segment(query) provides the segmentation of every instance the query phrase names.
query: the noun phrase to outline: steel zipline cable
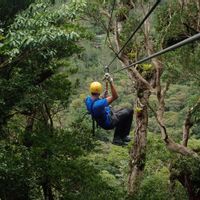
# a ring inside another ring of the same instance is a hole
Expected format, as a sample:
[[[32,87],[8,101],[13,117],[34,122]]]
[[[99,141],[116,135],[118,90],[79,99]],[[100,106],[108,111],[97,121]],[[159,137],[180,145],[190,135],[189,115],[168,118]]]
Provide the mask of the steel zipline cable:
[[[140,64],[151,59],[161,55],[170,51],[174,50],[183,46],[187,44],[195,41],[199,39],[200,39],[200,33],[199,33],[197,34],[196,34],[182,41],[171,46],[160,51],[153,54],[138,61],[118,70],[112,72],[109,74],[113,74],[121,71],[125,69],[127,69],[134,66],[138,64]]]
[[[118,53],[116,53],[114,57],[111,61],[106,67],[109,68],[116,58],[120,56],[119,55],[126,46],[130,41],[136,33],[141,27],[144,23],[146,20],[151,14],[155,9],[161,1],[162,0],[157,0],[156,2],[150,10],[146,15],[144,18],[136,28],[134,31],[123,46],[121,48]]]

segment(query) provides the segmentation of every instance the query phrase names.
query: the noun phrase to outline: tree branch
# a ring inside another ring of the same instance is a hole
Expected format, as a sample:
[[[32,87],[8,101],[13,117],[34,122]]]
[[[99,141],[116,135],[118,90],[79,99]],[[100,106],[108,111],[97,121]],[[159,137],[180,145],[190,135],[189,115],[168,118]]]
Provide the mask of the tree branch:
[[[184,121],[183,128],[183,133],[182,144],[186,147],[187,147],[189,136],[191,127],[192,127],[194,123],[192,122],[192,118],[191,120],[193,114],[200,105],[200,101],[198,101],[193,107],[188,110],[186,117]]]
[[[131,75],[134,80],[139,83],[143,83],[144,87],[145,87],[151,91],[152,93],[153,89],[147,80],[143,78],[141,74],[139,73],[135,67],[131,68],[128,68],[128,71]],[[121,59],[123,65],[128,66],[129,64],[129,60],[125,54],[122,54]]]
[[[168,135],[167,130],[164,124],[159,118],[157,115],[157,114],[153,108],[151,107],[149,103],[147,104],[150,109],[153,113],[156,119],[156,120],[158,123],[161,131],[162,137],[164,141],[167,148],[173,152],[179,153],[185,156],[191,156],[198,157],[198,154],[193,151],[182,145],[178,144],[171,139]]]
[[[100,14],[102,14],[108,18],[110,21],[111,16],[108,12],[104,10],[100,10]]]
[[[94,19],[95,20],[97,24],[101,24],[101,25],[105,32],[106,31],[107,33],[108,30],[105,24],[100,20],[95,16],[97,15],[93,15],[89,12],[85,13],[90,17]]]
[[[52,70],[51,69],[47,69],[40,74],[39,75],[37,79],[35,81],[34,79],[34,84],[37,85],[43,82],[54,74]]]
[[[115,23],[114,28],[115,42],[117,49],[118,53],[120,49],[120,35],[119,24],[116,20],[114,23]]]

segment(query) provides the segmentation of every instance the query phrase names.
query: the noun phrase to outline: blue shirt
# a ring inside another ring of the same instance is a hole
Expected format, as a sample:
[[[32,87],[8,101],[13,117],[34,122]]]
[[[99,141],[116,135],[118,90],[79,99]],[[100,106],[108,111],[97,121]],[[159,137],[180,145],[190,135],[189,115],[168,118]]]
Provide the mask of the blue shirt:
[[[111,124],[111,120],[110,115],[111,117],[111,111],[108,102],[106,98],[94,100],[89,96],[88,96],[85,101],[85,102],[87,109],[91,115],[92,115],[99,126],[107,130],[111,129],[113,128]],[[93,104],[93,106],[92,107],[92,102]],[[94,101],[95,101],[94,104],[93,101]]]

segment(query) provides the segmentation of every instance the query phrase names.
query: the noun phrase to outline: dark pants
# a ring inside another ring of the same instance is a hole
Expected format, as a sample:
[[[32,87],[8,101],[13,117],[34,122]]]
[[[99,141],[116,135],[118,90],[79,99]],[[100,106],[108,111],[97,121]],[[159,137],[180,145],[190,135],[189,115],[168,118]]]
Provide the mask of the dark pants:
[[[117,111],[113,111],[112,119],[112,123],[115,128],[114,137],[115,138],[119,138],[123,139],[124,138],[128,135],[129,135],[133,119],[133,109],[129,109],[125,108]]]

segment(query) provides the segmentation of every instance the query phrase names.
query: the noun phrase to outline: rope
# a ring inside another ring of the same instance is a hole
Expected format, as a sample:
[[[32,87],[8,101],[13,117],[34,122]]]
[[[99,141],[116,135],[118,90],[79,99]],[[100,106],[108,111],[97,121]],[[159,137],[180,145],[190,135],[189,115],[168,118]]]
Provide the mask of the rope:
[[[168,52],[174,50],[187,44],[195,41],[199,39],[200,39],[200,33],[196,34],[195,35],[188,38],[176,44],[162,50],[151,55],[140,60],[135,62],[135,63],[130,64],[130,65],[118,70],[111,72],[111,74],[119,72],[125,69],[129,68],[138,64],[140,64],[153,58]]]
[[[129,42],[133,37],[135,34],[140,28],[144,23],[146,20],[151,14],[155,9],[161,1],[162,0],[157,0],[156,2],[144,18],[136,28],[132,34],[131,35],[126,42],[119,51],[119,52],[115,54],[115,56],[107,66],[108,67],[112,66],[111,65],[118,56],[119,58],[119,55]]]

